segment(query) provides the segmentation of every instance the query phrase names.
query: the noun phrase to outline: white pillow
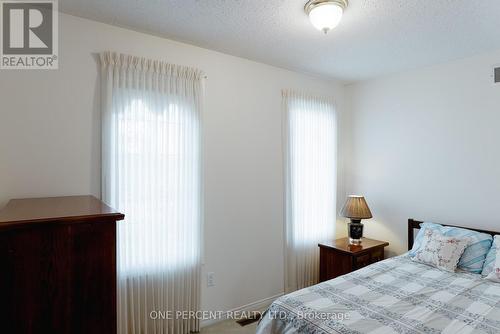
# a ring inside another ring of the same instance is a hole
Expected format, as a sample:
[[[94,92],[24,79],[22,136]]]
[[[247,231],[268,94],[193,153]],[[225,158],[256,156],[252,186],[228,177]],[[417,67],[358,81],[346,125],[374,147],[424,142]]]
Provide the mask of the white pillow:
[[[426,264],[441,269],[452,272],[456,270],[460,258],[469,244],[471,239],[465,238],[449,237],[436,230],[427,229],[424,234],[421,247],[415,254],[413,258],[414,261]]]
[[[493,266],[493,270],[486,276],[486,279],[491,280],[491,281],[500,283],[500,247],[496,247],[496,254],[495,261]],[[496,240],[497,236],[495,236],[495,241]]]

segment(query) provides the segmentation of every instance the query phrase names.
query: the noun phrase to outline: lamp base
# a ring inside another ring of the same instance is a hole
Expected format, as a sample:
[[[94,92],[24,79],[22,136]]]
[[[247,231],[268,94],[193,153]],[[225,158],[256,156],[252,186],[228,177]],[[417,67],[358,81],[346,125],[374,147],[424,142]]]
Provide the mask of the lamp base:
[[[362,240],[360,239],[355,239],[349,238],[349,244],[352,245],[358,246],[362,244]]]
[[[363,227],[364,227],[360,220],[351,220],[351,221],[348,225],[348,232],[349,240],[350,244],[356,245],[360,245],[362,243],[363,231]]]

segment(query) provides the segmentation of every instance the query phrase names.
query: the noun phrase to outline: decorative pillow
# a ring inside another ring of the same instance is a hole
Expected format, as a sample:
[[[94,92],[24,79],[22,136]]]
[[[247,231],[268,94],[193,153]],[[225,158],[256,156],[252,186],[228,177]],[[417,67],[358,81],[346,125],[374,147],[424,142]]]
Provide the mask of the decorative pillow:
[[[454,272],[456,269],[461,256],[471,241],[467,238],[447,237],[437,230],[427,229],[424,234],[420,249],[415,254],[412,260],[439,268],[447,271]]]
[[[495,246],[491,248],[494,251],[495,255],[495,260],[490,272],[486,277],[486,279],[496,282],[500,283],[500,248],[496,246],[500,244],[500,236],[495,236],[495,243],[494,241]]]
[[[409,253],[411,257],[415,256],[416,251],[421,248],[422,239],[427,229],[439,231],[446,236],[460,238],[467,238],[470,240],[470,244],[466,249],[459,262],[458,267],[459,268],[472,273],[480,274],[483,270],[483,266],[487,255],[490,250],[493,238],[488,234],[478,232],[462,228],[451,227],[433,223],[423,223],[420,230],[415,239],[414,245],[412,249]],[[491,262],[491,266],[493,266],[493,259]]]
[[[410,257],[414,257],[417,252],[422,246],[422,242],[424,238],[425,233],[427,229],[441,231],[443,227],[442,225],[433,223],[424,223],[420,224],[420,229],[416,236],[414,240],[414,243],[412,248],[409,252]]]
[[[496,259],[498,259],[497,253],[500,248],[500,236],[496,235],[494,239],[493,244],[491,248],[486,257],[482,273],[483,276],[488,276],[493,271],[495,264]]]

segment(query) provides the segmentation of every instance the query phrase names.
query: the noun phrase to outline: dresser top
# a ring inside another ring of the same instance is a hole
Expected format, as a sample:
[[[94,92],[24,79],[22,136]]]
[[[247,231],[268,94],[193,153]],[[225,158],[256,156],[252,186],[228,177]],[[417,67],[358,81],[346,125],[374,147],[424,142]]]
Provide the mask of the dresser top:
[[[327,248],[334,249],[340,251],[344,253],[355,254],[365,252],[375,248],[388,246],[389,244],[388,242],[382,241],[366,238],[362,238],[362,243],[359,245],[353,245],[349,243],[349,238],[343,238],[339,239],[323,242],[317,246]]]
[[[16,199],[10,200],[6,206],[0,212],[0,230],[18,226],[38,223],[55,222],[63,222],[67,223],[74,222],[99,221],[106,222],[120,220],[124,219],[124,215],[111,208],[93,196],[68,196],[66,197],[32,198],[24,199]]]

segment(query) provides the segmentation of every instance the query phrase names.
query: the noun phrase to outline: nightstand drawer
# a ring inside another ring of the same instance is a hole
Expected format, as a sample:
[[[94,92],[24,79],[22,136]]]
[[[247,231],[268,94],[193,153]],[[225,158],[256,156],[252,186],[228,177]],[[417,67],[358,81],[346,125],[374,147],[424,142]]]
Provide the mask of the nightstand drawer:
[[[384,248],[380,248],[378,249],[374,249],[370,252],[364,254],[356,255],[358,256],[353,256],[353,266],[354,270],[360,269],[369,265],[375,263],[384,259]]]
[[[371,264],[371,257],[369,253],[368,253],[353,257],[353,266],[354,270],[360,269]]]
[[[374,262],[382,261],[384,258],[384,250],[382,247],[381,249],[375,250],[371,253],[371,263],[376,263]]]
[[[361,245],[350,245],[348,238],[344,238],[318,244],[320,251],[320,282],[326,281],[362,268],[384,259],[384,248],[389,244],[386,242],[364,238]]]

